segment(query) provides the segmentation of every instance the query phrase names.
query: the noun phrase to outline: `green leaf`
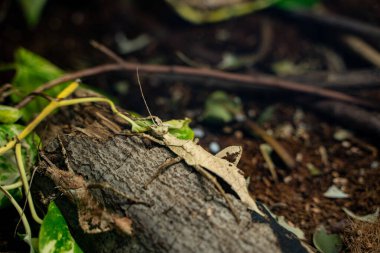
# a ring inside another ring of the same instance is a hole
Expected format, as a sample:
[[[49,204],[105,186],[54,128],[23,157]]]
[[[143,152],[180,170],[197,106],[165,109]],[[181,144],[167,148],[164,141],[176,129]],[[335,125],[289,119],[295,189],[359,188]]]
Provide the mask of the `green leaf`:
[[[42,11],[42,10],[45,5],[47,0],[19,0],[19,3],[24,13],[25,18],[27,22],[30,27],[34,27],[38,22],[40,18]]]
[[[65,220],[60,211],[53,201],[49,205],[47,214],[44,218],[39,234],[39,252],[42,253],[70,253],[68,252],[78,253],[82,252],[71,235],[68,227]]]
[[[307,163],[306,166],[309,171],[309,173],[313,176],[317,176],[321,175],[321,173],[320,169],[318,169],[315,165],[311,163]]]
[[[265,123],[273,119],[275,113],[277,109],[277,106],[273,105],[271,106],[267,106],[261,113],[256,121],[260,125]]]
[[[348,209],[344,207],[343,206],[343,211],[349,216],[354,219],[357,220],[364,222],[372,223],[376,223],[379,217],[380,210],[378,207],[375,212],[371,214],[369,214],[362,216],[357,215]]]
[[[260,0],[238,1],[239,2],[233,1],[233,3],[226,1],[194,1],[172,0],[166,0],[175,10],[175,11],[185,19],[191,22],[196,24],[216,22],[247,14],[256,11],[269,7],[275,3],[280,0]]]
[[[7,123],[7,124],[16,122],[22,115],[22,112],[18,109],[13,107],[2,105],[0,105],[0,123]]]
[[[279,2],[275,4],[277,7],[290,10],[301,9],[308,9],[313,7],[321,1],[317,0],[280,0]]]
[[[213,124],[224,124],[230,122],[235,119],[242,115],[243,115],[242,109],[242,105],[240,99],[236,97],[233,99],[224,92],[221,91],[214,92],[207,98],[204,111],[202,117],[205,122]]]
[[[64,72],[45,59],[23,48],[21,48],[16,51],[15,58],[16,74],[12,83],[14,87],[18,89],[19,93],[14,93],[11,97],[14,102],[19,102],[24,97],[44,83],[57,78],[62,75]],[[44,98],[37,98],[24,108],[23,109],[23,119],[27,121],[31,119],[37,113],[49,103]],[[62,84],[51,89],[46,93],[52,96],[56,96],[67,84]]]
[[[194,138],[194,134],[193,130],[189,127],[190,119],[186,118],[187,119],[179,120],[172,120],[163,122],[164,125],[168,127],[170,133],[180,139],[191,140]],[[136,125],[132,125],[132,132],[138,132],[140,133],[149,131],[151,126],[155,123],[150,119],[144,118],[139,119],[135,120]]]
[[[140,133],[148,131],[153,124],[153,121],[150,119],[144,118],[140,118],[142,119],[136,119],[135,122],[137,124],[132,125],[132,132],[135,132]]]
[[[194,134],[193,130],[189,127],[189,123],[191,122],[191,120],[187,118],[183,120],[170,120],[163,123],[169,127],[169,133],[170,133],[175,136],[179,139],[189,140],[193,140],[194,138]]]
[[[342,247],[342,241],[338,234],[328,234],[323,226],[320,226],[315,232],[313,236],[313,242],[316,248],[322,253],[339,253]]]
[[[0,156],[0,185],[8,185],[16,182],[19,178],[19,174],[16,161],[15,156],[14,150],[11,150]],[[37,148],[40,140],[36,134],[30,134],[22,143],[22,154],[26,165],[27,173],[35,162],[37,158],[38,149]],[[25,127],[20,125],[14,124],[2,124],[0,127],[0,146],[4,145],[10,140],[20,133]],[[8,205],[9,203],[2,193],[0,193],[0,208]],[[21,198],[21,189],[17,189],[11,191],[12,196],[16,199]]]

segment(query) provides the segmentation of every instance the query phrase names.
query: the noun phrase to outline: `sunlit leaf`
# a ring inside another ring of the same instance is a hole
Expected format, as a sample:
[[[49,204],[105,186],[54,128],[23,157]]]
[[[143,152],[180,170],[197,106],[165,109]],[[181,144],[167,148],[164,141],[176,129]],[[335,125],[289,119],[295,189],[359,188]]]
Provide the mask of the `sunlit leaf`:
[[[19,174],[16,161],[14,151],[10,149],[9,151],[0,156],[0,185],[8,185],[16,182],[19,178]],[[22,153],[28,174],[30,168],[35,162],[37,158],[38,146],[40,142],[39,137],[35,134],[30,134],[22,143]],[[10,140],[20,133],[24,128],[23,126],[15,124],[2,124],[0,127],[0,146],[4,145]],[[21,195],[21,189],[11,190],[10,192],[15,199],[18,199]],[[9,203],[2,193],[0,193],[0,208]]]
[[[34,27],[38,22],[40,18],[42,11],[42,10],[45,5],[47,0],[19,0],[19,2],[24,13],[25,18],[27,22],[30,27]]]
[[[328,234],[323,226],[322,226],[316,230],[313,236],[313,242],[316,248],[322,253],[339,253],[342,247],[342,241],[338,234]]]
[[[22,116],[22,112],[18,109],[13,107],[2,105],[0,105],[0,123],[6,123],[8,124],[16,122]]]
[[[181,120],[172,120],[163,122],[164,126],[168,127],[170,133],[180,139],[184,139],[191,140],[194,138],[194,134],[193,130],[189,127],[190,119],[185,119]],[[155,123],[150,119],[142,118],[144,119],[139,119],[135,120],[136,125],[132,126],[132,132],[145,132],[149,131],[151,126]]]
[[[363,216],[359,216],[355,214],[347,208],[343,207],[343,211],[349,216],[354,219],[357,220],[370,223],[376,223],[379,217],[379,214],[380,210],[378,207],[374,213],[365,215]]]
[[[204,121],[213,124],[224,124],[236,119],[243,115],[242,109],[242,105],[240,99],[236,97],[232,99],[229,95],[222,91],[214,92],[207,98],[204,111],[202,117]]]
[[[182,17],[190,22],[198,24],[203,23],[218,22],[224,20],[229,19],[233,17],[244,15],[254,11],[260,10],[270,6],[279,1],[280,0],[243,0],[230,2],[226,1],[202,1],[180,0],[166,0],[175,10]]]
[[[163,123],[169,127],[169,132],[173,135],[180,139],[190,140],[194,139],[194,131],[189,127],[189,123],[192,121],[190,119],[186,119],[182,120],[170,120]]]
[[[12,82],[13,86],[18,89],[18,92],[13,93],[11,97],[14,102],[18,102],[25,96],[44,83],[57,78],[63,74],[63,71],[58,68],[48,61],[41,57],[25,49],[22,48],[16,51],[15,59],[16,74]],[[33,102],[29,103],[23,110],[23,118],[27,121],[31,119],[37,113],[49,103],[44,98],[36,98]],[[51,89],[46,93],[52,96],[56,96],[67,84],[62,84]]]
[[[328,198],[347,198],[350,196],[339,189],[339,188],[334,185],[333,185],[329,187],[329,188],[323,195]]]
[[[53,201],[48,206],[48,212],[44,218],[39,234],[39,253],[78,253],[82,252],[71,235],[68,227],[65,220],[60,211]]]

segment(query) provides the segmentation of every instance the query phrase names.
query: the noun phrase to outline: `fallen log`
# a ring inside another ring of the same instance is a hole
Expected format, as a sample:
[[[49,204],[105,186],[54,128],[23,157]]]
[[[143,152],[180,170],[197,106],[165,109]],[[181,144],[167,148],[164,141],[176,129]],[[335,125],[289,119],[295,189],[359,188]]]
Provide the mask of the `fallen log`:
[[[158,166],[174,155],[165,147],[159,146],[139,136],[131,135],[124,131],[126,125],[112,114],[106,105],[98,104],[86,104],[63,109],[48,120],[39,130],[44,146],[33,187],[34,196],[46,202],[54,198],[66,219],[74,237],[84,252],[246,252],[303,252],[307,252],[306,248],[294,235],[283,228],[266,212],[268,218],[249,211],[234,195],[228,194],[241,218],[238,224],[224,200],[214,186],[190,167],[182,163],[170,167],[145,190],[143,186],[157,171]]]

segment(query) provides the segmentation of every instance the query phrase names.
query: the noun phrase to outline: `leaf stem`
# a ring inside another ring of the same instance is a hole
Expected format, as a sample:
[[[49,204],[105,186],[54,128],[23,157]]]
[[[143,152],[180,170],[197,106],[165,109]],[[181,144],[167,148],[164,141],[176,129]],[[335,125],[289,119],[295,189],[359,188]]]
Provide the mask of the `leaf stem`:
[[[17,211],[21,217],[24,227],[26,235],[26,239],[25,241],[29,244],[31,249],[30,250],[31,253],[34,252],[31,242],[32,242],[32,235],[30,226],[28,221],[22,209],[17,202],[12,196],[4,187],[0,185],[0,191],[4,193],[4,194],[10,201]]]
[[[28,182],[22,157],[21,147],[21,143],[17,143],[15,148],[16,158],[20,175],[21,180],[24,187],[25,194],[28,202],[31,213],[33,218],[37,223],[42,224],[42,220],[38,215],[35,209]]]
[[[8,191],[11,190],[16,189],[22,186],[23,185],[22,181],[18,181],[12,184],[8,185],[1,186],[4,187],[2,188]]]

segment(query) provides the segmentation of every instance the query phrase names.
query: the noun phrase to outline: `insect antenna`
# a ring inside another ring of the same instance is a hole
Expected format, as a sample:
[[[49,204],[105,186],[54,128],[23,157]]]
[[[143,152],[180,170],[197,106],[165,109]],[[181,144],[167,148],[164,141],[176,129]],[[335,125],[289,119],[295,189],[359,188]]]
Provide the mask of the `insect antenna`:
[[[146,100],[143,92],[142,86],[140,80],[139,74],[138,67],[136,69],[137,79],[141,95],[144,102],[144,103],[149,115],[151,118],[155,126],[158,126],[155,120],[155,119],[151,113]]]
[[[91,41],[90,43],[92,46],[100,51],[110,58],[112,59],[118,63],[123,66],[126,66],[126,62],[120,57],[115,53],[105,46],[101,44],[96,41]],[[153,116],[150,111],[145,98],[139,76],[138,66],[136,69],[138,85],[139,85],[140,92],[146,108],[155,126],[158,126],[156,122],[157,117],[153,117]]]

